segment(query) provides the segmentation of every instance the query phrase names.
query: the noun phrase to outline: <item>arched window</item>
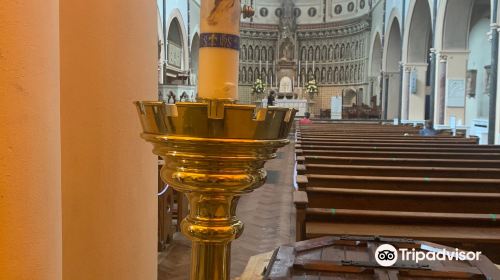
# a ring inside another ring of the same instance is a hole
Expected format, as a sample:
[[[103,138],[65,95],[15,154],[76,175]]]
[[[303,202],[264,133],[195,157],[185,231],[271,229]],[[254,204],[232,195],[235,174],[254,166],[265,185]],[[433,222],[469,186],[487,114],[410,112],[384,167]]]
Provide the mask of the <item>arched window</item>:
[[[333,72],[331,66],[328,70],[327,77],[327,83],[332,83],[333,79]]]
[[[246,67],[243,67],[242,70],[242,83],[246,83],[247,79]]]
[[[336,44],[334,54],[334,60],[337,61],[340,59],[340,48],[338,44]]]
[[[314,57],[314,51],[313,47],[310,47],[308,51],[308,61],[313,61]]]
[[[264,47],[263,46],[261,53],[262,62],[263,61],[267,61],[267,49]]]
[[[255,56],[254,56],[256,61],[260,61],[260,48],[257,46],[255,49]]]
[[[322,51],[322,55],[321,60],[323,61],[327,61],[328,59],[327,47],[325,46],[323,46]]]
[[[322,83],[326,83],[326,78],[327,80],[326,73],[326,68],[322,68],[321,75],[321,81]]]
[[[328,55],[328,59],[329,61],[333,61],[334,57],[334,52],[333,45],[331,45],[329,46]]]
[[[335,67],[334,74],[334,78],[333,82],[336,83],[340,82],[339,81],[339,71],[338,67]]]
[[[269,51],[269,53],[268,57],[270,61],[273,61],[274,59],[274,49],[271,47],[270,46],[268,53]]]
[[[317,46],[315,52],[315,59],[316,61],[320,61],[320,48],[321,47]]]

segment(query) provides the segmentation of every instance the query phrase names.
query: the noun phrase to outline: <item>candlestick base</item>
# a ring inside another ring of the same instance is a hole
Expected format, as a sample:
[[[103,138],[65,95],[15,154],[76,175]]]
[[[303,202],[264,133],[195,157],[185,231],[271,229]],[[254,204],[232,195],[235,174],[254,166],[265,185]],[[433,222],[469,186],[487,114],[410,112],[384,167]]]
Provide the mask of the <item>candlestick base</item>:
[[[181,225],[182,232],[193,241],[191,279],[229,279],[230,267],[230,243],[242,234],[243,224],[235,215],[239,197],[263,185],[266,179],[265,162],[270,159],[275,158],[277,149],[289,143],[287,138],[293,122],[296,111],[292,109],[278,108],[268,108],[255,111],[255,106],[232,104],[231,100],[208,100],[203,103],[182,103],[171,105],[159,102],[136,102],[143,130],[142,137],[155,146],[152,152],[164,158],[165,164],[161,171],[161,178],[175,189],[186,194],[189,200],[190,212]]]

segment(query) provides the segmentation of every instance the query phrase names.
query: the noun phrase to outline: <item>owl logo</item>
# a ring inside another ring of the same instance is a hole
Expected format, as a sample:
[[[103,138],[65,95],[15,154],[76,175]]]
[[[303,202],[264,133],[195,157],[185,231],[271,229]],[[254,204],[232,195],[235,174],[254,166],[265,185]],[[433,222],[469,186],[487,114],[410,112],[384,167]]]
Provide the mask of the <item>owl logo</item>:
[[[219,19],[224,16],[225,13],[236,5],[236,2],[238,2],[241,0],[214,0],[215,5],[211,12],[209,17],[208,18],[208,23],[211,25],[217,25],[218,23],[218,19]]]

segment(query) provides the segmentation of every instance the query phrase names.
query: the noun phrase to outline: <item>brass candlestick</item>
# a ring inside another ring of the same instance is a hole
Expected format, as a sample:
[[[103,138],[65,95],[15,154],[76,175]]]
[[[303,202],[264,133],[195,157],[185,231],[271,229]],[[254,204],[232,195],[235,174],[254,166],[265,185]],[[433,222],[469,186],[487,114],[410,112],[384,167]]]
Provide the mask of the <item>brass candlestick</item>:
[[[180,103],[173,105],[157,102],[136,102],[143,130],[142,137],[154,146],[153,153],[164,158],[165,164],[161,171],[162,179],[177,190],[187,195],[190,207],[189,215],[182,221],[181,228],[183,233],[192,240],[192,256],[191,279],[215,280],[220,279],[225,280],[230,278],[230,243],[240,236],[243,230],[243,224],[235,215],[238,200],[241,195],[250,192],[264,184],[266,177],[264,165],[267,160],[275,158],[277,149],[289,143],[287,139],[296,111],[292,109],[278,108],[261,109],[255,112],[255,106],[237,105],[229,100],[205,100],[199,103]]]

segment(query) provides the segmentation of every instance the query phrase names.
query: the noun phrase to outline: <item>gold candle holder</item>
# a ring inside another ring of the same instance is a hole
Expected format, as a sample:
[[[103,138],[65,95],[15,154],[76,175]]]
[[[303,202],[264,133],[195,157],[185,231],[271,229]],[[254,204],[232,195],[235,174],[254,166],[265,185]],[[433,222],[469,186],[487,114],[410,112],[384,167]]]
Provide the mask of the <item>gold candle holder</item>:
[[[230,278],[230,244],[243,233],[243,224],[235,215],[239,197],[263,185],[266,179],[265,162],[276,157],[277,149],[289,143],[288,136],[296,111],[292,109],[278,108],[268,108],[255,111],[255,106],[237,105],[230,100],[219,100],[211,99],[196,103],[181,103],[171,105],[160,102],[136,102],[143,130],[142,138],[154,145],[153,153],[164,158],[165,164],[161,171],[161,178],[175,189],[187,195],[190,208],[189,215],[182,221],[181,230],[192,242],[192,256],[191,279],[214,280],[218,279],[225,280]]]

